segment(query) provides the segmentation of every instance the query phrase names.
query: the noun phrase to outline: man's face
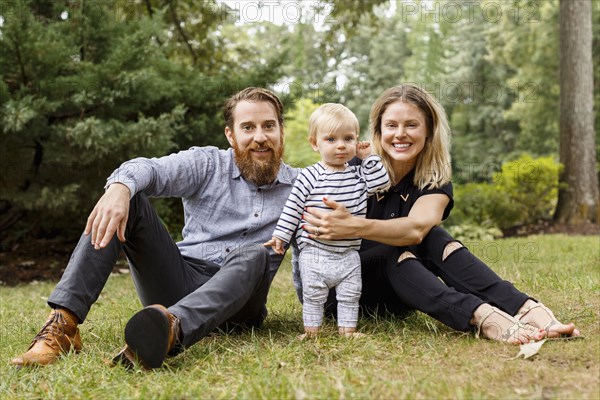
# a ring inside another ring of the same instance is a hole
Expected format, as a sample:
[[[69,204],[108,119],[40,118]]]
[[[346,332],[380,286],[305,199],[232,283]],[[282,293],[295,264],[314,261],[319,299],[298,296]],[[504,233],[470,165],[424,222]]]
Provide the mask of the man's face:
[[[236,106],[233,112],[234,127],[225,127],[225,133],[230,144],[234,150],[236,163],[243,177],[247,180],[254,183],[258,186],[273,182],[277,176],[283,152],[283,129],[279,124],[274,106],[267,102],[259,102],[241,101]]]

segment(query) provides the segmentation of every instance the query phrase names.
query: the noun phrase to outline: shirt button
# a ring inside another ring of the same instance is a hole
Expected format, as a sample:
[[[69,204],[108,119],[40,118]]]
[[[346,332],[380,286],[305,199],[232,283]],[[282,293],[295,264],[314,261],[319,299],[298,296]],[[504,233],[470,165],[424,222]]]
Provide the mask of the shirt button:
[[[254,217],[258,217],[259,215],[260,214],[256,213],[255,212]]]
[[[226,248],[226,252],[229,253],[230,251],[230,249],[228,248]]]
[[[395,213],[391,213],[390,216],[391,217],[393,218],[395,215]]]

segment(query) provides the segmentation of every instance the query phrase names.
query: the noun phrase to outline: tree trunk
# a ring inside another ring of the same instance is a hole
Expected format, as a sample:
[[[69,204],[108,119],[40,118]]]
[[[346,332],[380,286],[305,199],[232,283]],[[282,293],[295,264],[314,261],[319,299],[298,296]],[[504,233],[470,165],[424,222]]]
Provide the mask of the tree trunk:
[[[561,0],[559,12],[560,36],[560,160],[564,167],[560,179],[561,184],[555,218],[559,223],[577,224],[589,221],[598,222],[600,217],[599,198],[599,186],[596,171],[595,137],[593,107],[592,33],[592,0]]]

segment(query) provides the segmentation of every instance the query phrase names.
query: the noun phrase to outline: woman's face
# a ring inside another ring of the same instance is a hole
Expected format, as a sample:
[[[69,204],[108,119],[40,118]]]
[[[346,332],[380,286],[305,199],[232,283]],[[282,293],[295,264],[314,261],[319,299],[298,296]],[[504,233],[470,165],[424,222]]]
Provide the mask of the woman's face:
[[[394,169],[401,167],[404,169],[415,165],[418,156],[424,148],[427,135],[426,123],[424,114],[416,107],[409,103],[399,101],[389,105],[381,116],[381,143],[383,151],[389,155]]]

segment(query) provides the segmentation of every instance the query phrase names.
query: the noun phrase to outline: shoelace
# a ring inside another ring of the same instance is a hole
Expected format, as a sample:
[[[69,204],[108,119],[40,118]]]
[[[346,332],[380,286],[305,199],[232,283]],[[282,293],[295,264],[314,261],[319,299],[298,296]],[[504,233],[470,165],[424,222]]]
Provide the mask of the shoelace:
[[[34,338],[32,342],[32,345],[38,341],[43,340],[50,345],[52,344],[50,337],[53,336],[59,336],[64,334],[64,326],[67,324],[62,313],[55,312],[46,322],[40,331]]]

